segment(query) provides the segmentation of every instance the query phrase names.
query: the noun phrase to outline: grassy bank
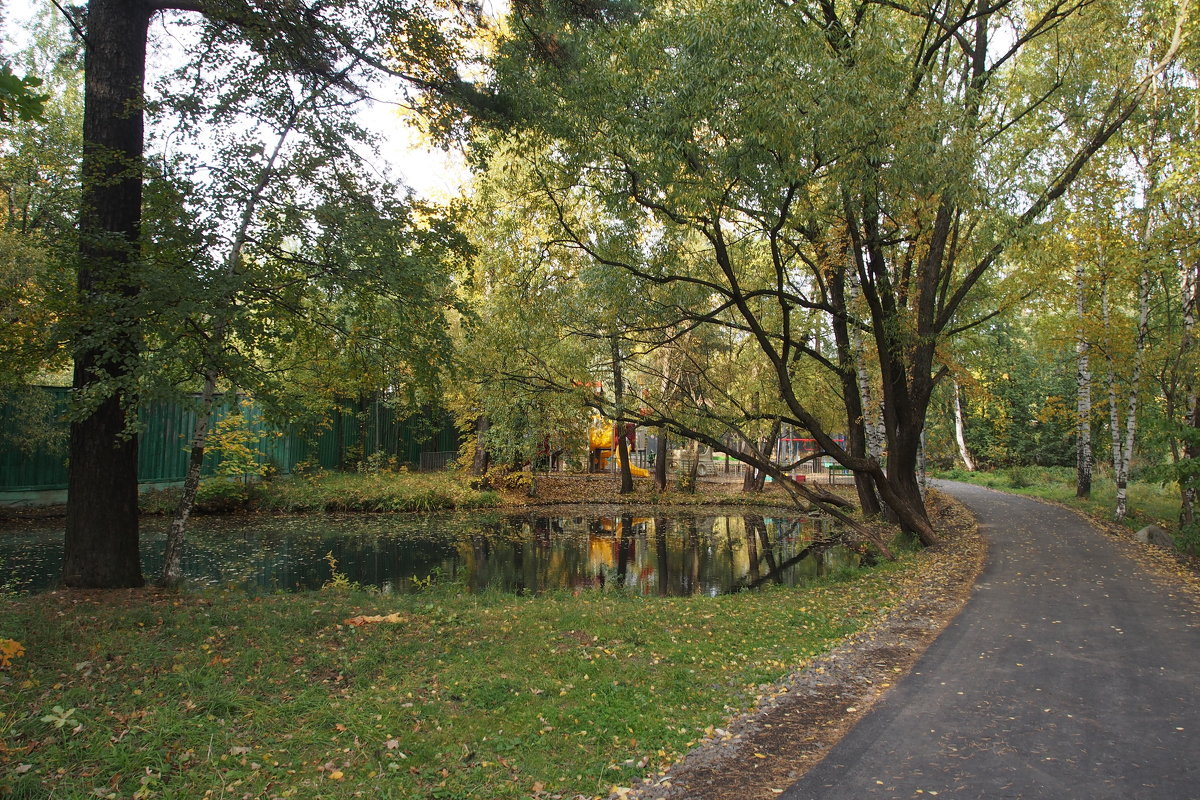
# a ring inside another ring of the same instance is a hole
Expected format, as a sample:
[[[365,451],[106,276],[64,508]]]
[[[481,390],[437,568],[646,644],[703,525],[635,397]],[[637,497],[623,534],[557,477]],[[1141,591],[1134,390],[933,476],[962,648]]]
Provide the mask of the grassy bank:
[[[251,483],[214,478],[203,481],[197,494],[196,509],[197,513],[223,513],[253,511],[277,513],[346,512],[423,512],[490,507],[501,504],[500,496],[495,491],[481,491],[470,488],[465,480],[453,472],[403,473],[385,471],[368,473],[323,472],[302,476],[289,476]],[[140,501],[143,514],[172,514],[178,502],[180,488],[172,487],[144,493]]]
[[[239,595],[183,596],[137,592],[63,593],[0,601],[0,637],[19,641],[26,651],[0,672],[0,795],[16,797],[229,797],[564,798],[600,796],[672,762],[732,714],[754,704],[763,687],[862,626],[897,600],[905,579],[918,571],[923,555],[907,555],[901,561],[806,588],[714,597],[662,598],[595,592],[526,598],[498,595],[466,596],[447,586],[410,596],[383,596],[340,590],[249,599]],[[349,621],[363,614],[395,617],[356,626]]]
[[[213,478],[203,481],[197,496],[196,513],[422,512],[475,509],[502,506],[587,503],[652,505],[657,506],[734,505],[787,506],[792,502],[780,488],[771,486],[763,493],[742,493],[739,482],[705,483],[694,494],[673,488],[657,493],[648,479],[637,479],[634,493],[620,496],[615,475],[537,475],[531,485],[526,475],[519,473],[487,490],[471,489],[469,477],[453,472],[416,473],[383,471],[366,473],[323,472],[301,476],[288,476],[252,483]],[[140,500],[143,514],[172,515],[180,494],[178,486],[144,493]]]
[[[1114,515],[1116,491],[1114,481],[1104,477],[1095,477],[1090,499],[1076,499],[1075,469],[1066,467],[1033,467],[1027,466],[1001,469],[987,472],[967,472],[963,470],[950,470],[937,473],[937,477],[966,482],[1010,492],[1048,499],[1080,510],[1098,519],[1111,521]],[[1177,531],[1180,499],[1177,488],[1154,483],[1134,481],[1128,485],[1128,516],[1124,523],[1134,531],[1152,522],[1173,533]]]

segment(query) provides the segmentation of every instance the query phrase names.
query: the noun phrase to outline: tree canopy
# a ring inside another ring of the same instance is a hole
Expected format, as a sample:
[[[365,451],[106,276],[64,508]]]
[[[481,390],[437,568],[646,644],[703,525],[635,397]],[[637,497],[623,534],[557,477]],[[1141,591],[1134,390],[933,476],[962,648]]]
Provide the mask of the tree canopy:
[[[284,414],[319,414],[338,400],[384,396],[413,407],[444,400],[496,458],[518,464],[581,433],[593,412],[711,445],[782,481],[796,465],[776,462],[771,442],[786,426],[853,473],[862,512],[889,514],[928,545],[936,542],[917,480],[924,451],[991,464],[1071,461],[1090,475],[1093,430],[1104,426],[1117,485],[1126,481],[1140,447],[1167,453],[1188,523],[1194,524],[1196,398],[1195,73],[1188,0],[858,2],[581,0],[514,0],[501,21],[457,0],[353,0],[265,3],[254,0],[92,0],[74,21],[83,55],[83,85],[47,60],[28,67],[44,81],[0,85],[7,135],[0,171],[7,211],[3,234],[6,382],[20,386],[45,367],[73,359],[76,414],[72,432],[66,582],[79,585],[137,585],[136,440],[130,421],[140,402],[159,393],[250,391]],[[354,108],[386,85],[429,138],[468,146],[477,172],[464,204],[435,208],[371,169],[373,138],[355,121]],[[152,17],[185,34],[176,67],[144,87],[147,32]],[[783,480],[799,501],[838,512],[847,502]],[[69,302],[54,298],[68,273],[76,278]]]

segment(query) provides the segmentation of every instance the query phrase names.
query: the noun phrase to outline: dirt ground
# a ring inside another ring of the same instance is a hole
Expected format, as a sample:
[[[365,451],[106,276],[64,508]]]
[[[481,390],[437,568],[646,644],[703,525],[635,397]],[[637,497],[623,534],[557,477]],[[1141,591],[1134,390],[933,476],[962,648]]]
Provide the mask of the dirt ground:
[[[902,589],[906,599],[873,626],[774,686],[760,700],[757,710],[719,729],[672,768],[630,791],[616,793],[611,797],[643,800],[743,800],[774,797],[820,760],[865,712],[902,676],[910,671],[917,659],[964,605],[984,561],[986,547],[970,514],[943,494],[931,492],[931,513],[943,544],[920,555],[928,563]]]

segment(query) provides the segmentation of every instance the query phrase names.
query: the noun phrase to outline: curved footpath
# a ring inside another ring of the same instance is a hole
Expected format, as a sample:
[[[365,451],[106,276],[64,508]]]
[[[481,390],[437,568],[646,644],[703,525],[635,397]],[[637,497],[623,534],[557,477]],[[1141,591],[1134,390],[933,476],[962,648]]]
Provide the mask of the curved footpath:
[[[973,511],[990,546],[987,563],[967,606],[918,661],[913,671],[877,704],[818,765],[778,797],[788,800],[849,800],[866,797],[1043,798],[1146,798],[1185,800],[1200,798],[1200,609],[1193,594],[1147,572],[1115,541],[1069,510],[964,484],[944,483],[939,486]]]

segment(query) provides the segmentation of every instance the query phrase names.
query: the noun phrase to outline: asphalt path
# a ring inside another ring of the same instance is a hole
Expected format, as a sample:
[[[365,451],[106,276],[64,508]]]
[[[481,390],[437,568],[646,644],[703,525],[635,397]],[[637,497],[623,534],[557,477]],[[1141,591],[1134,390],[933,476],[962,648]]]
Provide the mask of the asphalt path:
[[[854,800],[867,797],[910,798],[1113,798],[1200,799],[1200,609],[1192,595],[1141,567],[1126,548],[1070,511],[964,484],[946,483],[940,486],[973,511],[990,546],[986,564],[968,604],[898,685],[814,768],[781,795],[784,800]]]

